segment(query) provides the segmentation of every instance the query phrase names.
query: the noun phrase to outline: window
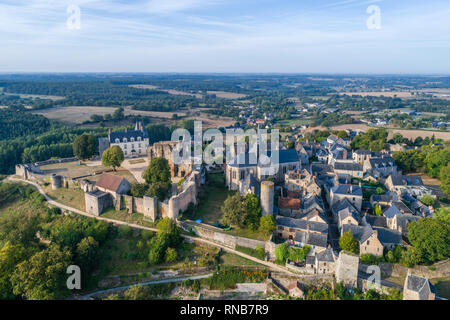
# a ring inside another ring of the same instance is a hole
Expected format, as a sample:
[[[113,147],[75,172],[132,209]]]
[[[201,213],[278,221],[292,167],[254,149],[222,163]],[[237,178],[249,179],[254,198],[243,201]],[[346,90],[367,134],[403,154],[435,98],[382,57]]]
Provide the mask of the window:
[[[126,143],[128,142],[126,137],[125,139],[124,137],[123,142]]]
[[[236,173],[234,170],[232,173],[232,178],[235,179],[236,179]]]
[[[124,154],[127,155],[127,151],[125,150]]]
[[[134,144],[131,145],[132,149],[134,149]]]
[[[136,140],[133,138],[131,138],[130,141],[133,142]]]
[[[138,136],[137,141],[141,141],[142,140],[140,136],[139,138]]]
[[[120,143],[120,141],[117,137],[115,140],[116,143]]]
[[[127,149],[127,144],[125,144],[124,147],[124,149]]]
[[[141,143],[140,144],[139,142],[138,147],[141,148]]]
[[[240,173],[240,179],[244,179],[245,177],[245,173],[246,172],[242,171]]]
[[[368,245],[370,245],[370,241],[368,239],[367,244]]]

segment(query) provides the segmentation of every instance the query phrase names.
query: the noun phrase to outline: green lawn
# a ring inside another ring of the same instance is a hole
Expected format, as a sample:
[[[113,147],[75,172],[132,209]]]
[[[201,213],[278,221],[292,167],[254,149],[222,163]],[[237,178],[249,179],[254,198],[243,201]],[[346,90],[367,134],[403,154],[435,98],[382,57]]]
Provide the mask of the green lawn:
[[[44,190],[47,195],[54,200],[65,205],[84,211],[86,210],[85,205],[85,198],[84,191],[78,187],[60,188],[56,190],[52,190],[51,185],[43,187]]]
[[[221,255],[221,264],[225,265],[234,266],[262,266],[262,265],[253,261],[247,259],[235,254],[226,252]]]
[[[450,299],[450,277],[445,277],[447,278],[437,278],[429,280],[435,285],[439,297]]]
[[[223,174],[209,174],[209,179],[206,185],[200,190],[199,195],[199,205],[194,215],[186,218],[193,219],[191,220],[201,219],[203,223],[209,224],[213,224],[220,221],[222,216],[221,208],[225,200],[229,195],[234,193],[234,191],[231,191],[225,186]]]
[[[144,219],[144,215],[139,213],[135,213],[129,214],[127,209],[125,209],[118,211],[111,207],[102,213],[101,216],[107,218],[126,222],[141,225],[147,227],[155,227],[155,224],[151,221],[147,219]]]

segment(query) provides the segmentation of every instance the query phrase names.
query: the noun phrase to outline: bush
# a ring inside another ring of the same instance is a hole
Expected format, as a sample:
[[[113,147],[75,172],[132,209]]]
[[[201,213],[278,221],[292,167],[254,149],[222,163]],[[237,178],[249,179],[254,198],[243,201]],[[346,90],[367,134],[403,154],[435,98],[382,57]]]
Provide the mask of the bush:
[[[126,238],[131,237],[132,233],[132,228],[130,226],[126,225],[122,225],[118,227],[118,231],[119,237],[124,238]]]
[[[165,261],[170,263],[176,261],[177,257],[177,251],[173,248],[169,248],[171,247],[167,248],[165,255]]]

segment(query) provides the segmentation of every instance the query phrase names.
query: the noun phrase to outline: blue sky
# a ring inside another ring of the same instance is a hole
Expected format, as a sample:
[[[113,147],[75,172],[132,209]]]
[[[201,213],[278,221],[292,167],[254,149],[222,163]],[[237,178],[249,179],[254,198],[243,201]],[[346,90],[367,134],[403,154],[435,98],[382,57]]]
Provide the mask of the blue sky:
[[[174,0],[0,0],[0,72],[271,72],[294,73],[405,73],[450,74],[450,1],[386,0]],[[67,27],[67,7],[77,5],[81,11],[81,30],[72,30]],[[380,7],[381,29],[367,29],[366,22],[368,18],[367,8],[372,5]]]

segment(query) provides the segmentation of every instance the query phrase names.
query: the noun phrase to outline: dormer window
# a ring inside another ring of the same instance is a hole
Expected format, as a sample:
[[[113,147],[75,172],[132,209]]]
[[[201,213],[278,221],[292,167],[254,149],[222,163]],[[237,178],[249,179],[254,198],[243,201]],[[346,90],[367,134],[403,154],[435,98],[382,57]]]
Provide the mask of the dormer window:
[[[142,140],[140,136],[139,138],[138,136],[137,141],[141,141]]]
[[[117,137],[115,140],[116,143],[120,143],[120,141]]]
[[[136,139],[132,138],[130,140],[131,142],[135,142],[133,141]]]
[[[128,142],[126,137],[125,139],[124,137],[123,142],[126,143]]]

